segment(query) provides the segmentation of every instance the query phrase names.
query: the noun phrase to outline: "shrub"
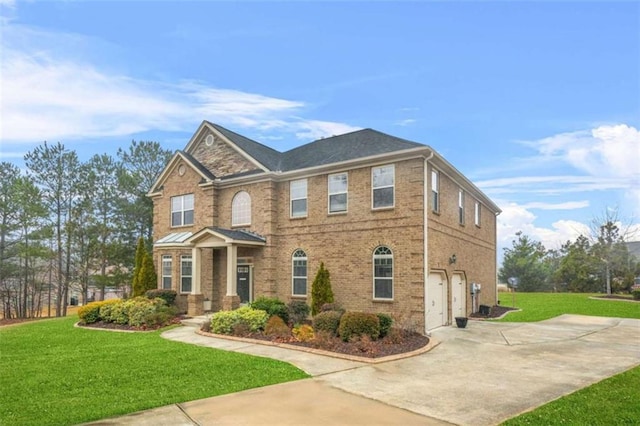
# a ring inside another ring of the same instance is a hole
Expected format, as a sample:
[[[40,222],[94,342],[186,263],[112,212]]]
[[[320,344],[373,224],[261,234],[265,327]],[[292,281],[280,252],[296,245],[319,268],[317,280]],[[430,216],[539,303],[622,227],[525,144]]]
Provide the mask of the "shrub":
[[[270,315],[266,311],[247,307],[243,307],[233,311],[221,311],[212,315],[211,320],[211,332],[219,334],[230,334],[234,333],[234,328],[240,323],[244,323],[250,332],[254,332],[264,328]]]
[[[387,314],[383,313],[378,313],[377,316],[379,320],[380,328],[380,338],[384,338],[388,333],[393,323],[393,320],[391,316]]]
[[[148,290],[157,289],[157,275],[152,255],[145,251],[143,259],[142,267],[139,273],[138,280],[138,284],[140,291],[139,295],[144,295]]]
[[[106,310],[102,318],[104,321],[119,324],[129,324],[129,315],[127,306],[125,300],[120,300],[119,302],[112,305],[110,309]],[[103,310],[101,308],[101,315],[103,314]]]
[[[159,326],[167,324],[176,316],[177,312],[177,307],[163,305],[157,307],[156,311],[149,314],[144,317],[143,320],[145,326],[150,327]]]
[[[636,289],[632,291],[632,295],[634,300],[640,300],[640,289]]]
[[[311,314],[314,316],[320,312],[320,308],[325,304],[334,302],[334,296],[332,291],[329,271],[325,267],[322,261],[320,267],[312,284],[311,294],[312,298],[311,307]]]
[[[145,294],[140,285],[140,273],[143,265],[144,257],[146,251],[143,237],[139,237],[135,254],[134,265],[134,269],[132,281],[132,293],[133,297]]]
[[[297,326],[292,329],[292,333],[297,340],[303,342],[308,342],[314,339],[314,333],[313,329],[310,325],[301,325]]]
[[[265,311],[270,315],[268,316],[276,315],[283,319],[284,323],[288,323],[289,319],[289,315],[287,307],[284,302],[276,298],[270,298],[262,296],[256,299],[255,301],[250,304],[251,308]]]
[[[335,336],[337,334],[338,328],[340,324],[340,320],[342,316],[342,313],[338,311],[324,311],[326,312],[321,312],[313,318],[313,327],[314,331],[319,332],[325,332]]]
[[[266,336],[283,337],[287,337],[291,335],[291,331],[285,322],[279,316],[275,315],[270,317],[265,326],[264,332]]]
[[[303,301],[295,300],[288,303],[288,311],[289,317],[291,321],[294,325],[303,323],[307,318],[310,312],[310,307]]]
[[[376,340],[380,334],[380,323],[378,317],[374,314],[359,312],[347,312],[342,315],[338,329],[339,335],[343,341],[347,342],[354,336],[360,337],[364,335],[369,336],[372,340]]]
[[[140,327],[146,324],[146,319],[157,312],[158,308],[165,305],[163,299],[155,299],[151,300],[145,297],[135,297],[137,298],[130,299],[124,302],[124,311],[128,317],[128,324],[134,327]]]
[[[159,289],[151,289],[153,290],[148,290],[145,294],[147,298],[152,299],[159,298],[165,301],[168,306],[175,305],[175,300],[177,296],[177,292],[175,290]]]
[[[344,314],[345,310],[345,309],[341,307],[338,303],[333,302],[331,303],[326,303],[321,306],[320,310],[321,312],[332,311],[336,311],[342,313],[340,314]]]
[[[103,306],[116,303],[120,301],[120,299],[109,299],[111,300],[92,302],[83,306],[78,309],[78,315],[81,323],[85,324],[89,324],[97,322],[101,320],[102,318],[100,314],[100,311]]]

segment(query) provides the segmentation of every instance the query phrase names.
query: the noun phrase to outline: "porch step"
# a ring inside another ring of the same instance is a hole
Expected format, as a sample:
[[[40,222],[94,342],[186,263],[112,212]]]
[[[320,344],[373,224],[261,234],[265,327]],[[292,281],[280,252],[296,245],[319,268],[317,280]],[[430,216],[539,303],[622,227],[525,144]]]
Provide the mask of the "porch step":
[[[194,317],[186,319],[181,320],[182,325],[191,327],[200,328],[204,322],[210,321],[208,316],[196,316],[198,317]]]

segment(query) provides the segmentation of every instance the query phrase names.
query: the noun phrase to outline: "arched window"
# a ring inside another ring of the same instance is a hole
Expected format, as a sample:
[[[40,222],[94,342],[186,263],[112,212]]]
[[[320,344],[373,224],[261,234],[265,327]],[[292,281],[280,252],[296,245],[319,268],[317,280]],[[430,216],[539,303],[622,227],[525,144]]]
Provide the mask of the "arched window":
[[[251,197],[246,191],[242,191],[237,193],[234,197],[232,201],[232,226],[236,226],[251,225]]]
[[[307,255],[303,250],[297,249],[292,256],[292,294],[295,296],[307,296]]]
[[[389,300],[393,299],[393,253],[391,249],[385,246],[379,246],[374,250],[373,259],[374,270],[373,275],[373,285],[374,299],[384,299]]]

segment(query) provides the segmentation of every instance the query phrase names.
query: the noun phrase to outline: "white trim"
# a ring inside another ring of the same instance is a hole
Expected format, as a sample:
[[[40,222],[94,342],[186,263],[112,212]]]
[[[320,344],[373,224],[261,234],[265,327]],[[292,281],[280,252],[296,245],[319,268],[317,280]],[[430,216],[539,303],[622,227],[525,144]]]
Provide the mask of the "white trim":
[[[180,280],[179,284],[178,289],[179,294],[190,294],[193,290],[194,286],[193,277],[193,260],[192,255],[180,255]],[[183,263],[185,260],[189,260],[191,264],[191,275],[183,275]],[[187,291],[183,291],[183,278],[188,276],[191,280],[191,288]]]
[[[394,301],[395,293],[395,263],[394,259],[393,250],[389,246],[385,245],[379,245],[374,249],[372,257],[373,277],[372,281],[373,301]],[[388,277],[382,277],[379,279],[389,280],[390,278],[391,283],[391,291],[392,295],[391,298],[376,297],[376,291],[375,287],[376,279],[375,263],[376,259],[391,259],[391,269],[392,275],[389,279]],[[376,255],[376,251],[383,247],[390,251],[391,254]]]
[[[192,226],[195,222],[195,195],[192,193],[186,193],[188,194],[175,195],[170,197],[170,227],[173,228],[187,227]],[[191,196],[192,205],[192,209],[185,209],[185,197]],[[180,224],[174,225],[173,221],[173,217],[174,213],[180,213],[181,217]],[[185,214],[190,211],[193,212],[192,216],[192,223],[185,223]],[[181,199],[180,205],[180,210],[174,210],[173,200],[179,198]]]
[[[458,195],[458,217],[459,225],[465,225],[466,221],[465,195],[465,191],[461,188],[459,188]]]
[[[309,291],[308,284],[308,256],[304,250],[300,249],[296,249],[291,256],[291,266],[292,270],[291,277],[291,295],[295,297],[306,297]],[[295,266],[294,262],[297,260],[305,262],[306,276],[303,277],[294,275],[295,270]],[[305,278],[305,294],[299,294],[295,293],[295,279],[298,278],[298,279]],[[304,256],[295,257],[297,252],[303,252]]]
[[[162,191],[158,189],[166,180],[176,167],[179,161],[182,161],[186,164],[201,177],[206,182],[212,182],[210,178],[206,175],[185,156],[179,151],[174,154],[155,181],[147,194],[148,197],[153,197],[162,195]]]
[[[327,175],[327,210],[328,214],[332,215],[339,214],[344,214],[348,212],[348,208],[349,178],[349,174],[346,170],[345,172],[333,173]],[[336,192],[331,193],[331,178],[335,176],[340,176],[344,174],[346,181],[345,179],[346,187],[344,191]],[[345,196],[345,206],[344,210],[331,211],[331,196],[342,195],[343,193]]]
[[[305,179],[301,179],[293,180],[289,181],[289,196],[290,218],[292,219],[307,218],[309,209],[308,198],[308,179],[304,178]],[[298,183],[302,183],[300,182],[304,182],[304,191],[305,193],[304,197],[300,197],[294,198],[293,195],[292,188],[293,184]],[[301,200],[305,200],[305,209],[304,214],[300,214],[294,215],[293,206],[293,201],[299,201]]]
[[[252,202],[250,194],[246,191],[242,190],[237,192],[232,199],[231,210],[231,227],[246,226],[250,226],[252,219]],[[246,219],[247,209],[248,211],[248,221],[242,221],[242,219]],[[239,222],[235,223],[234,220],[239,220]],[[244,197],[241,199],[238,197]]]
[[[396,191],[395,190],[395,163],[387,164],[371,167],[371,210],[378,210],[391,209],[395,208]],[[391,167],[392,169],[392,174],[393,182],[391,185],[387,185],[375,187],[374,184],[374,172],[376,169],[380,169]],[[393,188],[393,201],[391,205],[387,205],[376,207],[374,204],[374,198],[375,190],[385,189],[388,188]]]

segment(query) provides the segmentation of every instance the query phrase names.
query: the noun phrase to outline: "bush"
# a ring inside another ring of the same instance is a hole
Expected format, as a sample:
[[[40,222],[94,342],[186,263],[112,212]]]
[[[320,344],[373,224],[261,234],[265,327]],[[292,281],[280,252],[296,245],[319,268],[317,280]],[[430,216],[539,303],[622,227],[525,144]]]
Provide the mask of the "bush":
[[[347,312],[342,315],[338,329],[339,335],[343,341],[347,342],[353,337],[360,337],[364,335],[369,336],[372,340],[376,340],[380,334],[380,322],[377,316],[374,314],[359,312]]]
[[[152,290],[148,290],[145,294],[147,298],[152,299],[159,298],[165,301],[166,305],[171,306],[175,304],[175,300],[177,296],[177,292],[175,290],[159,289],[154,289]]]
[[[108,322],[124,325],[129,323],[129,316],[127,307],[124,300],[119,300],[118,303],[113,304],[109,309],[103,309],[106,307],[101,308],[101,312],[102,320]]]
[[[333,302],[331,303],[326,303],[321,306],[320,310],[321,312],[332,311],[336,311],[342,313],[340,314],[344,314],[345,310],[345,309],[341,307],[338,303]]]
[[[291,322],[295,325],[303,323],[307,318],[310,312],[310,307],[303,301],[295,300],[288,303],[288,312]]]
[[[319,332],[324,332],[329,333],[334,336],[337,335],[338,328],[340,324],[340,320],[342,316],[342,313],[338,311],[324,311],[326,312],[321,312],[313,318],[313,327],[314,331]]]
[[[265,311],[270,315],[268,316],[276,315],[280,317],[285,323],[289,323],[289,315],[287,307],[284,302],[276,298],[270,298],[262,296],[258,298],[250,304],[251,308]]]
[[[292,333],[297,340],[301,342],[308,342],[314,339],[314,333],[313,329],[310,325],[301,325],[297,326],[292,329]]]
[[[146,319],[157,313],[159,308],[166,305],[163,299],[155,299],[151,300],[143,296],[130,299],[124,302],[124,310],[128,315],[128,324],[134,327],[140,327],[146,324]]]
[[[634,300],[640,300],[640,289],[636,289],[632,291],[632,295]]]
[[[230,334],[234,333],[234,328],[241,323],[245,325],[250,332],[254,332],[264,328],[270,315],[266,311],[247,307],[243,307],[233,311],[221,311],[212,315],[211,320],[211,332],[219,334]]]
[[[321,262],[320,267],[312,284],[311,294],[312,298],[311,307],[311,312],[313,316],[319,313],[321,308],[325,304],[334,302],[334,296],[332,291],[329,271],[324,267],[324,263]]]
[[[378,313],[377,316],[379,320],[380,328],[380,338],[384,338],[388,333],[392,326],[393,322],[393,320],[391,316],[387,314],[383,313]]]
[[[103,306],[116,304],[122,300],[119,299],[109,299],[111,300],[92,302],[83,306],[78,309],[78,315],[81,323],[85,324],[89,324],[97,322],[103,319],[101,316],[100,311]]]
[[[270,317],[265,326],[264,334],[268,336],[281,337],[287,337],[291,335],[291,331],[285,322],[279,316],[275,315]]]

